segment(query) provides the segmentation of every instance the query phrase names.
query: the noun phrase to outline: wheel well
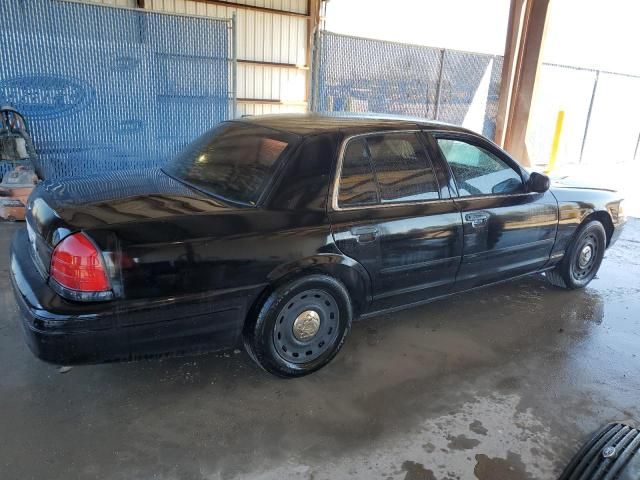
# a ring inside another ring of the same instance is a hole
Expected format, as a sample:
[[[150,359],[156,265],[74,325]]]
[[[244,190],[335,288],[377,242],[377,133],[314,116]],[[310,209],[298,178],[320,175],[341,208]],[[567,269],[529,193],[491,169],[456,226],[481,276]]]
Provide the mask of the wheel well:
[[[583,220],[582,224],[585,224],[590,221],[594,220],[600,222],[604,227],[606,235],[607,247],[609,244],[614,230],[614,226],[610,214],[604,211],[597,211],[590,214]]]
[[[252,318],[257,315],[262,305],[273,291],[282,285],[290,282],[298,278],[314,274],[323,274],[334,278],[340,281],[345,287],[349,295],[353,310],[353,318],[357,318],[366,308],[368,303],[367,292],[365,282],[357,271],[344,265],[328,264],[329,265],[314,266],[293,271],[279,278],[272,283],[268,285],[260,292],[251,305],[248,311],[245,320],[245,326],[248,319]]]

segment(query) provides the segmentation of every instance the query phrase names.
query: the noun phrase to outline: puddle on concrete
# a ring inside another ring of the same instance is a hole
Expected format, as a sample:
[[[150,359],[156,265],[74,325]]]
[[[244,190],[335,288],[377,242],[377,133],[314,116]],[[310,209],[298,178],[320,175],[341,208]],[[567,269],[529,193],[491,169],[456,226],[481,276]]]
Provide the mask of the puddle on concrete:
[[[425,468],[422,464],[410,461],[405,461],[402,466],[402,470],[406,471],[406,476],[405,474],[404,480],[436,480],[432,470]]]
[[[474,469],[475,477],[479,480],[523,480],[532,479],[532,477],[526,473],[525,468],[519,456],[509,451],[506,459],[500,458],[491,458],[483,454],[476,455],[476,465]]]
[[[522,410],[520,395],[511,394],[480,397],[475,401],[464,403],[459,409],[425,421],[419,424],[418,433],[403,435],[393,441],[373,442],[367,449],[336,460],[320,469],[299,465],[264,472],[260,475],[246,477],[255,479],[278,478],[295,478],[319,480],[332,480],[339,478],[402,480],[439,480],[447,478],[490,480],[525,480],[531,478],[553,478],[556,472],[552,462],[554,441],[549,428],[544,424],[529,410]],[[474,419],[482,418],[482,422]]]
[[[487,435],[488,431],[483,425],[482,422],[478,421],[479,420],[475,420],[469,425],[469,429],[473,432],[479,435]]]
[[[448,436],[449,443],[447,445],[448,448],[454,450],[467,450],[472,449],[480,444],[480,441],[476,439],[466,437],[464,434],[456,436]]]

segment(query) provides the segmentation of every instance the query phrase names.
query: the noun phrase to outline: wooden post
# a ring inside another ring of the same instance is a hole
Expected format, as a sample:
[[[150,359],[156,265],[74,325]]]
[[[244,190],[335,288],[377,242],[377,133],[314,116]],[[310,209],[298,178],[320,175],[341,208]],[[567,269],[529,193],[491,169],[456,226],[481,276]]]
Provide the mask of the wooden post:
[[[512,0],[508,28],[497,117],[495,140],[524,165],[530,165],[526,144],[527,132],[535,86],[542,58],[543,46],[548,13],[549,0]]]

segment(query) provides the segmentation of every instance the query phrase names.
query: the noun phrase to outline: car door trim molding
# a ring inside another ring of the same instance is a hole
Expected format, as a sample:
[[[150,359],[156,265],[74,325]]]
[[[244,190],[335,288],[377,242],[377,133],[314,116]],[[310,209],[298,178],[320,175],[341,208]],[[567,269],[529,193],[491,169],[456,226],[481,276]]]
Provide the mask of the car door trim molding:
[[[499,256],[505,253],[510,253],[528,249],[534,247],[547,245],[555,242],[555,237],[553,238],[549,238],[523,244],[509,246],[498,249],[494,249],[486,251],[465,255],[463,254],[463,263],[473,263],[480,260],[484,260],[485,258]]]
[[[448,279],[444,278],[445,279],[440,279],[429,282],[389,291],[373,296],[373,302],[393,297],[397,296],[409,294],[436,287],[445,285],[449,283]]]
[[[387,274],[408,271],[432,266],[445,265],[450,263],[459,261],[461,258],[461,256],[453,256],[440,259],[432,260],[404,265],[389,267],[384,268],[379,270],[379,274]]]
[[[364,205],[348,207],[340,207],[338,202],[339,188],[343,164],[344,156],[348,143],[353,139],[377,135],[396,134],[410,133],[423,134],[423,129],[417,129],[397,130],[389,130],[375,131],[351,135],[344,138],[341,143],[332,186],[331,199],[331,207],[333,211],[346,211],[361,210],[375,208],[383,208],[418,205],[425,205],[452,202],[451,198],[442,199],[444,198],[405,202],[400,202],[378,203],[370,205]],[[432,169],[435,173],[435,167],[432,159],[427,156]],[[438,195],[440,196],[442,186],[438,185]],[[424,140],[418,137],[419,141],[424,144]]]
[[[481,194],[462,196],[454,197],[453,200],[458,203],[468,200],[487,199],[513,198],[520,196],[526,196],[539,195],[543,197],[544,193],[534,192],[519,192],[515,193],[493,194]]]

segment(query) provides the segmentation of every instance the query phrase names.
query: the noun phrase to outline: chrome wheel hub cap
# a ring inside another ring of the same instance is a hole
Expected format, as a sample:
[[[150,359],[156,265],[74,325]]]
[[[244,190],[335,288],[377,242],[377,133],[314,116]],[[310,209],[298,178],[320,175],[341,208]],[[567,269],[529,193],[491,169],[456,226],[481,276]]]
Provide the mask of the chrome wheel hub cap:
[[[593,249],[591,245],[587,245],[585,246],[584,246],[580,253],[579,260],[579,264],[580,268],[583,268],[587,266],[593,255]]]
[[[293,323],[293,332],[294,336],[297,340],[305,342],[314,337],[318,333],[320,326],[320,316],[315,310],[306,310],[298,315]]]

